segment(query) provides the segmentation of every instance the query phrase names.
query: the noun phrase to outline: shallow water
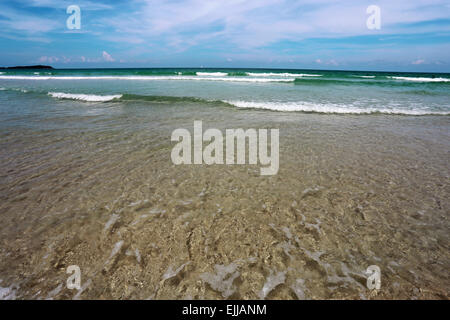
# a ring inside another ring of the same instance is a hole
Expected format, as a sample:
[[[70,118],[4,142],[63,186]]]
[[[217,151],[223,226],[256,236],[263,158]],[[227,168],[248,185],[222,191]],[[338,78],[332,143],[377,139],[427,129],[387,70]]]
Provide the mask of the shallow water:
[[[0,292],[5,297],[44,299],[131,299],[308,299],[449,298],[449,184],[450,118],[446,116],[356,115],[290,113],[238,108],[222,103],[192,100],[140,99],[93,102],[59,99],[38,92],[40,86],[27,83],[30,92],[3,90],[0,95],[0,217]],[[178,127],[193,131],[193,120],[203,120],[203,128],[280,128],[280,166],[277,176],[260,176],[258,165],[173,165],[170,158],[172,131]],[[77,264],[81,270],[81,291],[66,289],[66,268]],[[372,264],[381,268],[381,290],[367,290],[365,271]],[[61,90],[65,84],[46,83],[42,91]],[[107,94],[116,94],[115,85],[114,81]]]

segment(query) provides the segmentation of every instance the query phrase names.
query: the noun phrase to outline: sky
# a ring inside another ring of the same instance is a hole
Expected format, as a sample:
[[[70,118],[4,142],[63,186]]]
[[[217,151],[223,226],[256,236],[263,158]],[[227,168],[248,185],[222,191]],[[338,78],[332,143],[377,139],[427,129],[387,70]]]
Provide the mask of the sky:
[[[115,68],[138,67],[189,67],[323,69],[395,71],[450,72],[450,0],[349,0],[345,1],[321,0],[132,0],[125,1],[62,0],[0,0],[0,66],[43,64],[59,68]],[[80,8],[80,29],[68,29],[67,20],[74,21],[66,9],[73,4]],[[379,8],[379,19],[373,15],[375,11],[367,10],[372,4]],[[373,28],[375,21],[379,21],[379,28]]]

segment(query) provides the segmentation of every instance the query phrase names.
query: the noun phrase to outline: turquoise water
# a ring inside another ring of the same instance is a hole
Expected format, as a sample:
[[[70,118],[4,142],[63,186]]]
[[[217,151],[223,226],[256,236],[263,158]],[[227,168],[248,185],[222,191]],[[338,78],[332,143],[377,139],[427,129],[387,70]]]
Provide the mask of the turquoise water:
[[[380,72],[262,69],[183,69],[167,68],[165,69],[105,69],[1,70],[0,75],[0,94],[7,100],[18,100],[24,95],[35,95],[37,99],[45,99],[47,104],[57,100],[68,99],[90,102],[123,101],[137,100],[144,101],[195,101],[200,104],[213,102],[235,108],[250,108],[289,112],[356,114],[368,114],[377,113],[412,115],[450,115],[450,74]]]

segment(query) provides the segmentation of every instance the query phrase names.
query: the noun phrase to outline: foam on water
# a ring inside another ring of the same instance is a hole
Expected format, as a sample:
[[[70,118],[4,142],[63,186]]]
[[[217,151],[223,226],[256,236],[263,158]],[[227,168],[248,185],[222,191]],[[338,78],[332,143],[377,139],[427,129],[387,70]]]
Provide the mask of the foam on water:
[[[306,298],[305,291],[307,291],[306,287],[305,286],[305,280],[301,279],[297,279],[295,283],[289,287],[294,291],[294,292],[299,300],[305,300]]]
[[[229,73],[221,72],[197,72],[195,73],[199,76],[227,76],[228,74]]]
[[[447,74],[405,73],[382,74],[369,72],[345,71],[334,72],[329,71],[266,69],[188,69],[169,71],[165,69],[148,71],[147,70],[56,70],[49,74],[33,75],[32,71],[26,73],[8,72],[0,76],[0,86],[2,90],[27,93],[26,100],[31,101],[37,95],[48,95],[56,99],[68,99],[91,103],[106,102],[110,101],[127,103],[131,101],[142,101],[142,103],[164,103],[169,107],[173,104],[204,104],[210,106],[234,107],[246,109],[261,109],[277,111],[334,114],[394,114],[418,116],[423,115],[450,115],[447,85],[450,78]],[[342,86],[348,88],[344,94]]]
[[[61,292],[64,287],[62,283],[60,284],[59,284],[56,288],[49,292],[49,293],[46,299],[49,300],[53,300],[53,298]]]
[[[138,248],[135,249],[135,254],[137,262],[140,263],[141,263],[141,256],[140,252]]]
[[[175,277],[181,272],[184,267],[190,263],[189,261],[180,266],[174,270],[172,266],[169,266],[165,273],[163,274],[162,279],[164,281],[171,278]]]
[[[236,278],[239,277],[240,273],[237,269],[238,269],[238,264],[234,262],[228,265],[215,265],[215,273],[204,273],[199,276],[205,282],[209,284],[212,289],[221,293],[224,298],[228,298],[234,293],[236,289],[233,283]]]
[[[175,76],[19,76],[13,75],[15,76],[0,76],[0,80],[41,80],[39,81],[48,80],[123,80],[146,81],[169,80],[179,80],[202,81],[219,81],[242,82],[292,82],[296,79],[274,78],[245,78],[226,76],[228,77],[220,77],[216,76],[212,77],[188,76],[181,76],[183,75]]]
[[[279,285],[284,283],[286,279],[286,272],[278,272],[275,274],[272,270],[269,276],[268,276],[264,285],[260,292],[259,296],[262,300],[266,298],[269,293],[273,290]]]
[[[49,92],[48,95],[52,96],[52,97],[60,99],[64,99],[79,100],[89,102],[104,102],[109,101],[120,98],[123,96],[121,95],[103,95],[81,94],[76,94],[57,92]]]
[[[73,300],[77,300],[80,299],[81,294],[89,287],[91,286],[93,280],[89,279],[87,281],[83,282],[83,283],[80,289],[73,298]]]
[[[271,73],[273,72],[267,73],[257,73],[247,72],[247,75],[252,76],[271,77],[275,76],[288,77],[319,77],[323,75],[311,74],[307,74],[289,73]]]
[[[387,78],[398,80],[410,81],[421,82],[450,82],[450,79],[446,78],[435,78],[417,77],[406,77],[392,76]]]
[[[350,105],[326,103],[298,102],[271,102],[239,101],[223,101],[239,108],[264,109],[269,110],[295,112],[293,111],[302,112],[331,113],[344,114],[371,114],[376,113],[393,114],[416,115],[446,115],[450,114],[449,112],[442,111],[430,111],[422,109],[411,109],[389,108],[380,108],[370,107],[364,108]]]
[[[313,113],[336,114],[377,114],[410,115],[416,116],[427,115],[450,115],[447,105],[443,104],[436,107],[421,102],[417,102],[406,101],[401,103],[394,101],[389,101],[385,103],[374,101],[357,101],[350,103],[317,102],[305,101],[256,101],[234,100],[218,100],[190,97],[162,96],[145,96],[125,94],[95,95],[97,94],[79,93],[48,92],[48,95],[57,99],[65,99],[89,102],[106,102],[114,100],[120,100],[127,101],[131,100],[154,101],[177,102],[219,103],[244,109],[258,109],[287,112],[302,112]],[[24,93],[31,92],[37,92],[16,88],[10,89],[0,88],[0,90],[8,90],[19,91]],[[266,80],[271,81],[271,79],[259,79],[252,79],[258,81]],[[241,78],[236,81],[245,81],[249,79]],[[289,78],[284,80],[291,81]]]
[[[115,244],[108,260],[112,259],[120,250],[122,246],[125,243],[123,242],[125,241],[121,240],[116,243]]]
[[[112,214],[110,218],[105,225],[105,226],[103,230],[104,231],[108,230],[120,217],[120,215],[118,214]]]
[[[14,300],[16,299],[16,295],[17,287],[13,285],[9,286],[11,287],[1,287],[0,285],[0,300]],[[1,280],[0,282],[1,284]]]

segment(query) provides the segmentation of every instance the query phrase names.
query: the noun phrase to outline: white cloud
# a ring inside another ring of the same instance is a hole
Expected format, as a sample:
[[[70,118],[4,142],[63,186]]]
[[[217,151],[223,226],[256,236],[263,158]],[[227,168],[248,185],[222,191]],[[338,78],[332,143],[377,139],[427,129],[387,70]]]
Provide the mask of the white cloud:
[[[102,56],[104,60],[105,61],[109,62],[113,62],[116,60],[112,58],[112,56],[105,51],[102,52]]]
[[[19,32],[22,37],[24,33],[27,34],[31,34],[46,33],[52,31],[57,28],[64,25],[63,24],[65,21],[60,22],[53,19],[46,18],[17,11],[4,6],[0,5],[0,14],[8,19],[0,19],[0,28],[3,31],[14,31]]]
[[[338,66],[339,64],[336,60],[332,59],[328,61],[327,64],[331,65]]]
[[[26,6],[32,7],[53,8],[66,8],[70,5],[74,5],[75,4],[79,6],[84,10],[100,10],[111,9],[111,6],[96,2],[92,1],[80,0],[75,1],[73,0],[22,0],[21,2]]]
[[[425,62],[425,60],[423,59],[419,59],[412,62],[413,65],[417,65],[424,64]]]
[[[58,57],[48,56],[41,56],[38,61],[41,63],[54,63],[59,61],[59,58]]]
[[[326,0],[134,0],[110,4],[105,1],[76,0],[82,11],[99,10],[82,15],[84,30],[77,31],[87,33],[78,39],[99,40],[91,50],[83,53],[86,58],[72,57],[71,62],[101,63],[121,61],[120,57],[128,57],[134,61],[150,57],[151,63],[164,63],[168,61],[185,61],[179,57],[188,58],[204,49],[202,58],[213,60],[217,58],[237,64],[243,61],[260,64],[291,61],[316,66],[348,66],[349,61],[364,61],[378,57],[407,65],[433,65],[435,60],[449,62],[443,49],[448,48],[448,43],[425,44],[410,50],[415,41],[404,45],[407,35],[417,35],[410,38],[418,42],[427,32],[443,39],[450,30],[450,23],[430,23],[435,20],[448,18],[450,11],[448,0],[381,0],[373,1],[349,0],[344,1]],[[0,37],[25,41],[55,42],[55,49],[63,43],[69,46],[78,45],[63,34],[69,32],[65,26],[67,15],[64,9],[72,0],[18,0],[0,3]],[[381,7],[381,30],[368,30],[366,26],[367,14],[366,9],[371,3]],[[62,52],[67,53],[69,48],[64,47],[59,51],[46,51],[38,54],[59,55],[59,63],[64,63]],[[113,50],[105,41],[118,43]],[[343,52],[352,52],[352,56],[343,56]],[[374,35],[375,37],[348,37]],[[109,53],[102,49],[108,47]]]
[[[41,56],[38,60],[38,62],[43,63],[69,63],[74,62],[74,63],[78,62],[87,63],[93,63],[112,62],[116,61],[108,52],[104,51],[102,51],[102,56],[100,57],[90,58],[85,56],[75,57],[68,57],[63,55],[58,57],[54,56]],[[122,63],[126,61],[121,59],[121,60],[118,61]]]
[[[140,9],[133,12],[121,13],[100,19],[103,25],[112,27],[117,33],[135,37],[134,41],[149,40],[158,40],[177,49],[184,48],[216,40],[221,42],[226,41],[239,47],[252,48],[262,47],[282,40],[299,41],[309,38],[320,37],[341,37],[374,34],[374,30],[368,30],[366,26],[367,15],[366,8],[371,3],[358,0],[351,0],[338,3],[334,0],[305,0],[301,1],[281,0],[188,0],[184,1],[162,0],[135,0],[134,5],[140,5]],[[424,29],[424,26],[410,26],[405,29],[405,24],[448,18],[449,10],[445,10],[446,0],[378,0],[377,4],[381,9],[381,29],[375,34],[411,33]]]
[[[340,64],[334,59],[327,60],[325,61],[321,59],[317,59],[316,58],[315,63],[320,64],[330,65],[337,66]]]

